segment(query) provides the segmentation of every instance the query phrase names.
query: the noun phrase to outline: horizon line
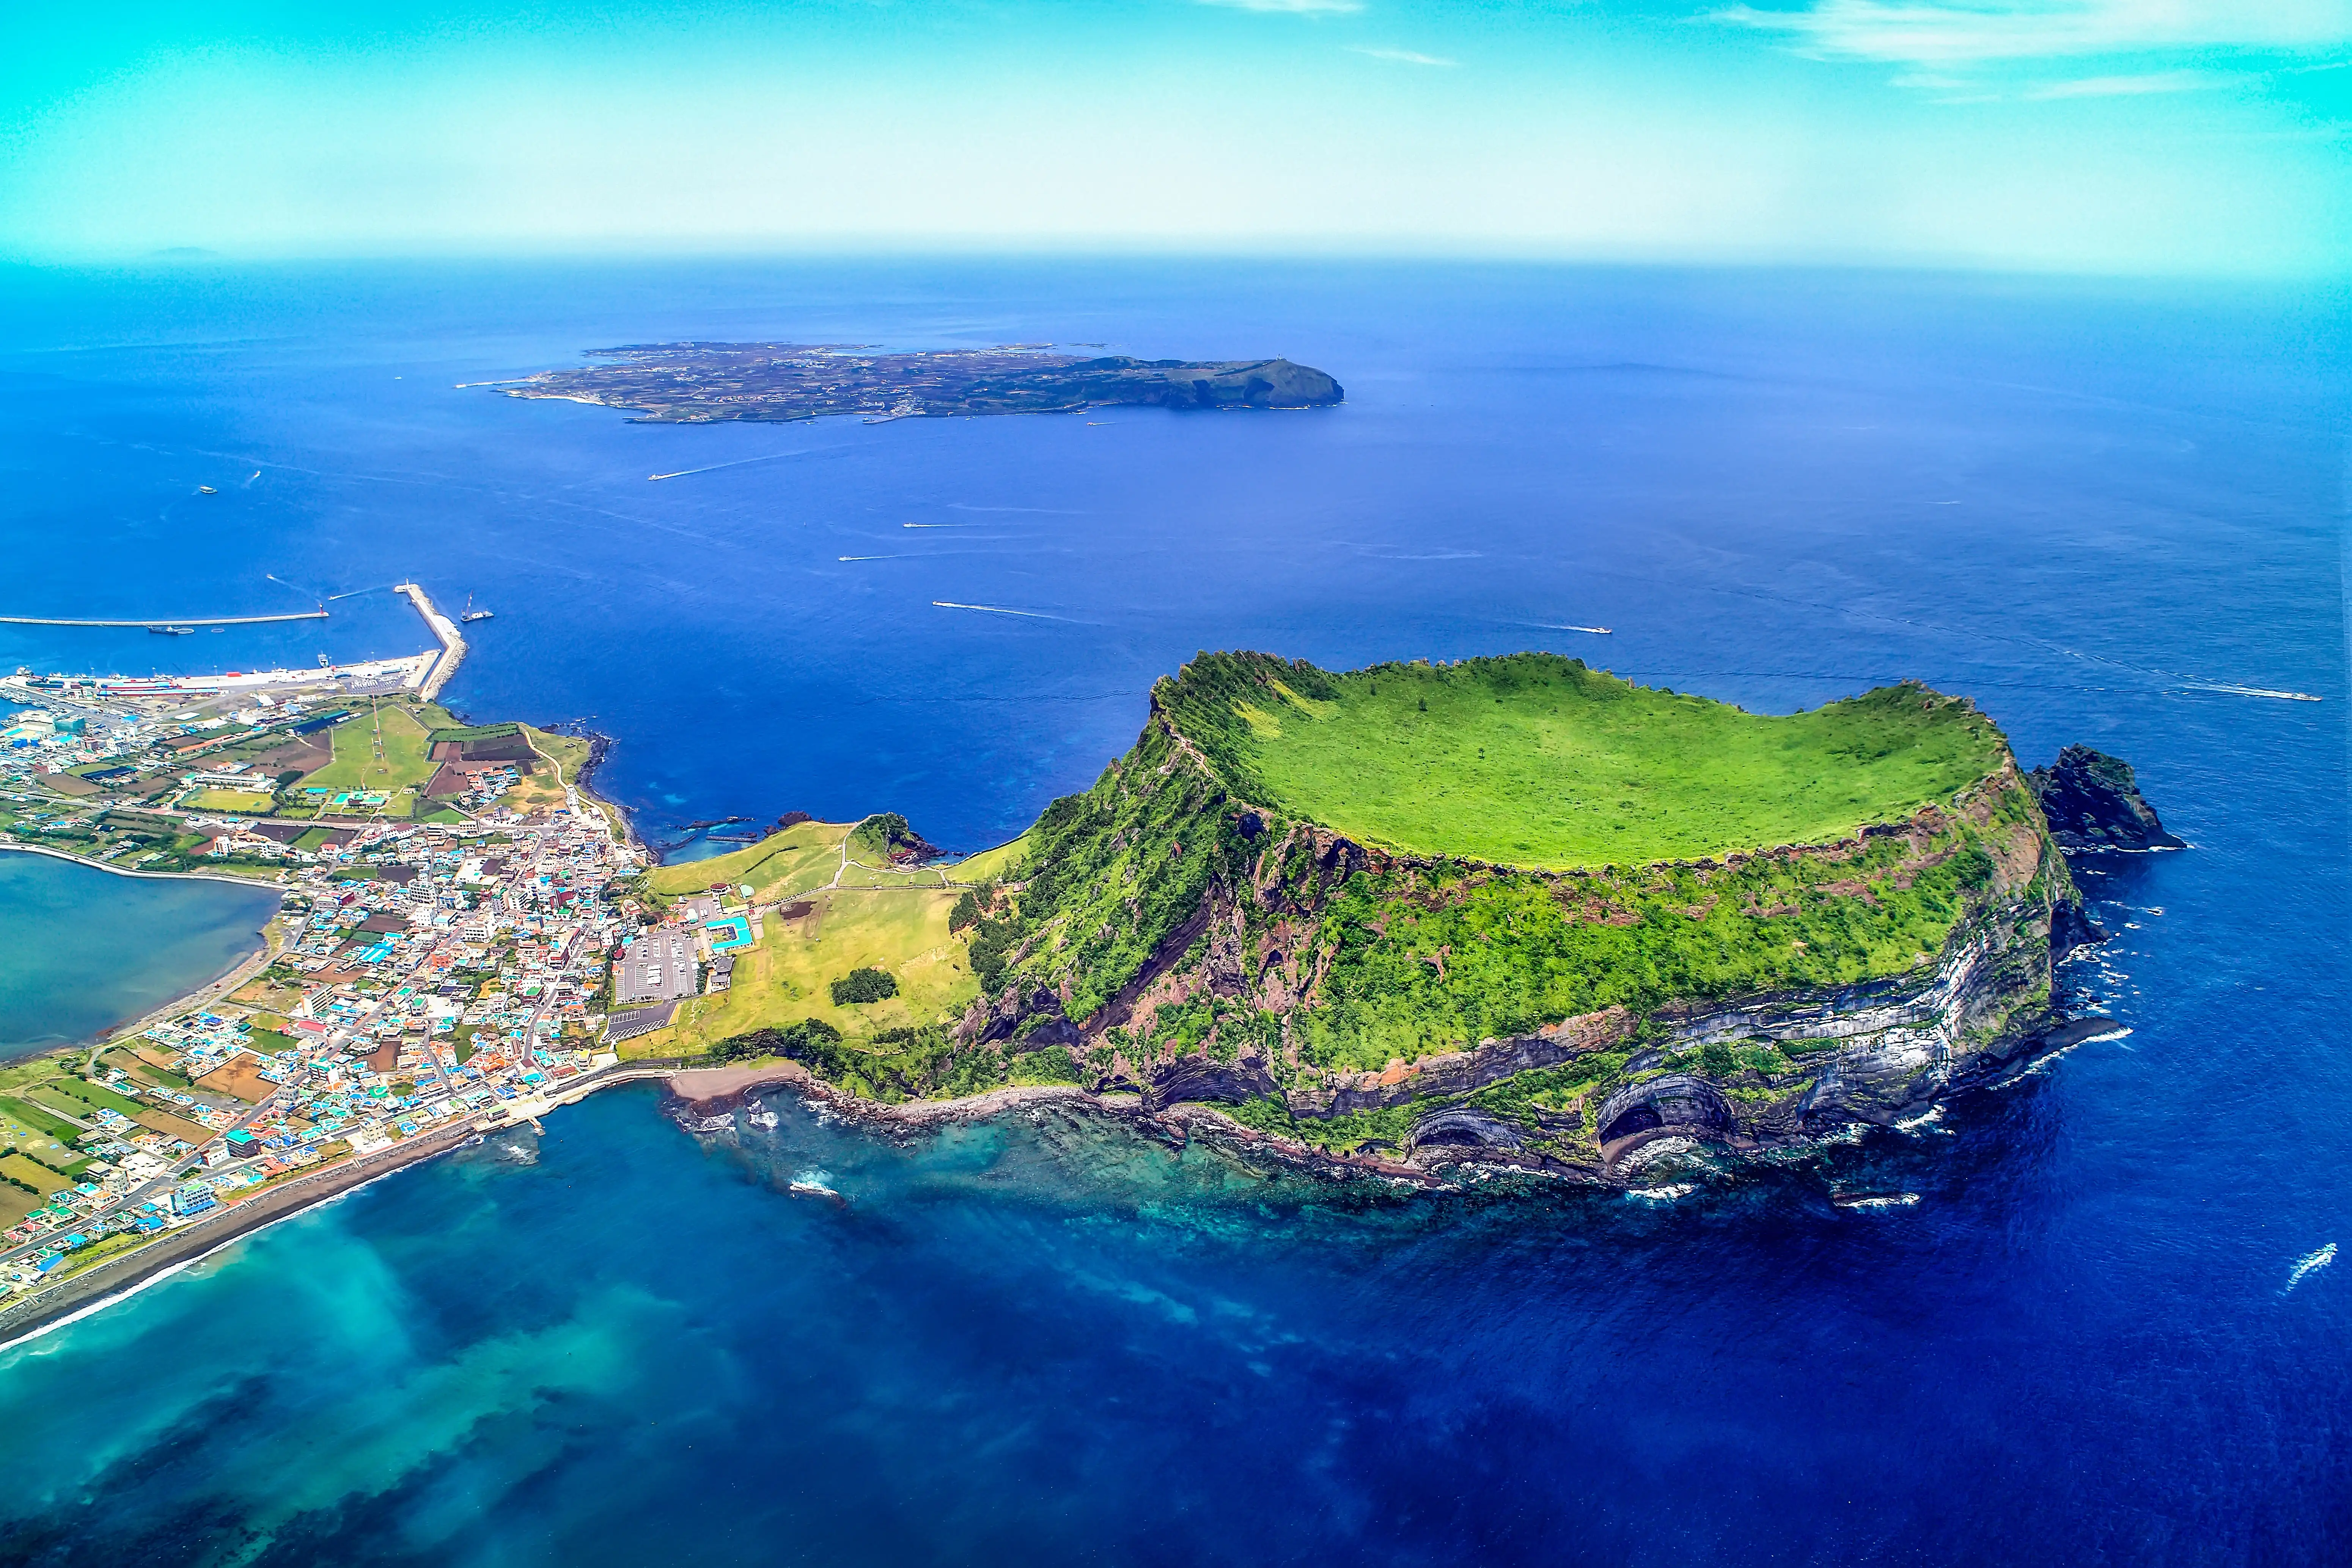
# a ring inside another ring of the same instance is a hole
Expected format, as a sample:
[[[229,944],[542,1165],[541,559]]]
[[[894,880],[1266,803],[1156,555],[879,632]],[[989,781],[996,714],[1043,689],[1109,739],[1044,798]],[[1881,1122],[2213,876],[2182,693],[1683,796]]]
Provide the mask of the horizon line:
[[[0,246],[0,268],[30,271],[424,264],[907,261],[1083,262],[1222,261],[1225,262],[1766,271],[1885,272],[2135,280],[2352,283],[2352,257],[2319,266],[2221,267],[2206,264],[2077,260],[1948,252],[1843,252],[1768,248],[1684,250],[1660,246],[1433,246],[1425,243],[1232,236],[1210,241],[873,235],[780,240],[593,240],[477,242],[428,246],[217,246],[198,245],[19,249]]]

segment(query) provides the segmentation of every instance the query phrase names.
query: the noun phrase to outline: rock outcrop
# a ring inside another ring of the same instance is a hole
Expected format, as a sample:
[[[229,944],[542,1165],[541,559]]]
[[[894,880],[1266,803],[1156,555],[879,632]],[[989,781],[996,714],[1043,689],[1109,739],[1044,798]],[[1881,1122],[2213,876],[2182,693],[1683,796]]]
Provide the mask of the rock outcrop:
[[[2053,765],[2033,770],[2027,778],[2058,844],[2070,851],[2112,850],[2142,851],[2186,848],[2184,841],[2167,831],[2138,789],[2131,765],[2082,744],[2064,747]]]

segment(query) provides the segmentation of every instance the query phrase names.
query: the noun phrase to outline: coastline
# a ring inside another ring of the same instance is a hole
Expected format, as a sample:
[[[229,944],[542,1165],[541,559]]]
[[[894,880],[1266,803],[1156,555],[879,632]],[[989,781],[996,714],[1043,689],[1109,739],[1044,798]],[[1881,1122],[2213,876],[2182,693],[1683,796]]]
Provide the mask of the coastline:
[[[835,1086],[791,1059],[722,1065],[680,1056],[619,1061],[606,1062],[406,1142],[287,1180],[51,1285],[38,1285],[0,1310],[0,1346],[110,1301],[254,1229],[456,1146],[471,1135],[522,1124],[609,1087],[658,1080],[664,1085],[664,1108],[691,1134],[731,1113],[761,1090],[786,1087],[807,1102],[873,1128],[930,1128],[1051,1103],[1076,1107],[1127,1123],[1139,1135],[1180,1146],[1197,1134],[1331,1179],[1372,1178],[1423,1190],[1449,1185],[1461,1166],[1508,1169],[1606,1188],[1626,1187],[1627,1155],[1655,1139],[1691,1134],[1741,1151],[1793,1140],[1714,1135],[1732,1130],[1675,1120],[1612,1140],[1598,1148],[1598,1162],[1569,1161],[1484,1140],[1465,1144],[1436,1135],[1423,1148],[1420,1127],[1395,1145],[1333,1151],[1280,1131],[1251,1126],[1211,1101],[1162,1103],[1159,1092],[1098,1092],[1073,1083],[1009,1085],[958,1099],[882,1103]],[[1931,1100],[2003,1074],[2024,1061],[2107,1025],[2105,1019],[2069,1020],[2044,1014],[2029,1019],[1976,1064],[1979,1077],[1944,1080]],[[642,846],[626,810],[595,792],[591,780],[612,745],[609,737],[589,732],[587,755],[571,768],[532,742],[572,806],[598,811],[628,846]],[[136,1022],[103,1032],[101,1040],[149,1028],[156,1018],[233,988],[272,961],[281,948],[272,919],[260,951]],[[131,872],[48,846],[10,845],[131,876],[191,877],[268,889],[274,884],[220,872]]]
[[[124,868],[47,845],[27,844],[12,841],[0,843],[0,852],[19,852],[65,860],[97,870],[129,878],[181,881],[204,880],[257,889],[285,890],[279,882],[214,871],[152,872]]]
[[[1136,1092],[1096,1092],[1073,1084],[1013,1085],[956,1099],[882,1104],[849,1094],[815,1077],[798,1062],[782,1061],[725,1068],[673,1068],[661,1071],[668,1097],[688,1113],[700,1118],[730,1113],[762,1089],[784,1087],[847,1118],[873,1124],[916,1128],[981,1120],[1020,1107],[1051,1103],[1079,1105],[1091,1112],[1126,1121],[1139,1130],[1184,1137],[1198,1130],[1267,1153],[1327,1176],[1381,1176],[1427,1187],[1443,1179],[1433,1171],[1370,1155],[1337,1155],[1297,1140],[1248,1127],[1210,1103],[1182,1103],[1154,1112]]]
[[[68,1051],[86,1049],[86,1045],[102,1046],[144,1032],[168,1015],[185,1009],[191,1002],[202,1006],[231,993],[264,970],[283,950],[283,942],[277,930],[278,919],[274,914],[262,931],[262,946],[225,971],[190,991],[131,1020],[109,1026],[89,1043],[61,1048]]]
[[[736,1066],[698,1068],[672,1061],[616,1062],[540,1099],[510,1103],[499,1119],[473,1119],[278,1186],[226,1206],[217,1214],[0,1308],[0,1352],[84,1312],[94,1312],[244,1236],[457,1146],[472,1136],[520,1125],[604,1090],[633,1083],[660,1082],[673,1113],[698,1118],[730,1115],[764,1089],[786,1088],[837,1114],[874,1126],[923,1128],[986,1118],[1027,1106],[1063,1103],[1123,1121],[1142,1135],[1183,1142],[1195,1134],[1211,1136],[1329,1179],[1376,1178],[1425,1191],[1447,1185],[1454,1164],[1505,1169],[1609,1189],[1625,1186],[1611,1176],[1618,1160],[1638,1144],[1690,1129],[1663,1127],[1614,1145],[1594,1170],[1486,1155],[1430,1167],[1365,1153],[1338,1154],[1242,1124],[1213,1103],[1182,1102],[1154,1112],[1139,1093],[1094,1092],[1073,1084],[1014,1085],[957,1099],[882,1104],[845,1092],[789,1059]],[[1949,1087],[1948,1092],[1988,1086],[2114,1026],[2112,1019],[2050,1019],[2017,1036],[1997,1070]]]
[[[0,1353],[10,1349],[76,1315],[103,1309],[172,1271],[194,1263],[236,1240],[401,1169],[457,1148],[480,1130],[468,1122],[254,1193],[143,1246],[0,1307]]]

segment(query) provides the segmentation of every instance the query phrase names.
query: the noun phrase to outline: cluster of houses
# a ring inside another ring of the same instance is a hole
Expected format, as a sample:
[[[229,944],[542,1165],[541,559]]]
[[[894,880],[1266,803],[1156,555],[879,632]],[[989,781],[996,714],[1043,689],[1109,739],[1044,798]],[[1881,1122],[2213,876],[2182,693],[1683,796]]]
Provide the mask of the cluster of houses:
[[[285,945],[258,981],[226,1001],[184,1012],[103,1051],[89,1077],[99,1095],[130,1108],[93,1106],[75,1146],[85,1160],[77,1179],[9,1229],[0,1249],[0,1296],[35,1285],[110,1236],[184,1225],[248,1189],[320,1164],[373,1152],[457,1118],[476,1118],[507,1102],[533,1101],[596,1065],[608,957],[636,927],[632,903],[613,898],[611,883],[638,868],[600,814],[560,810],[457,825],[386,822],[336,829],[299,853],[284,907]]]

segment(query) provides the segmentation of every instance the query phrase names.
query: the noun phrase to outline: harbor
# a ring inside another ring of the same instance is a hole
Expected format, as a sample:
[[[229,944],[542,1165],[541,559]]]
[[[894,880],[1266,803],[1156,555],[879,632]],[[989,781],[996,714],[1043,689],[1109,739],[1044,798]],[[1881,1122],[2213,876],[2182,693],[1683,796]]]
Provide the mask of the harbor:
[[[331,685],[346,695],[367,695],[409,689],[426,701],[436,700],[462,663],[468,647],[455,621],[439,610],[423,586],[411,580],[392,586],[415,608],[436,646],[415,654],[336,664],[322,657],[318,667],[286,667],[194,675],[57,673],[38,675],[27,667],[0,678],[0,697],[35,705],[66,698],[205,697],[231,692],[268,692]],[[0,616],[0,624],[125,629],[142,628],[153,633],[178,634],[198,627],[219,627],[330,619],[324,608],[308,612],[265,615],[144,620]],[[470,612],[468,619],[488,619],[489,612]]]

